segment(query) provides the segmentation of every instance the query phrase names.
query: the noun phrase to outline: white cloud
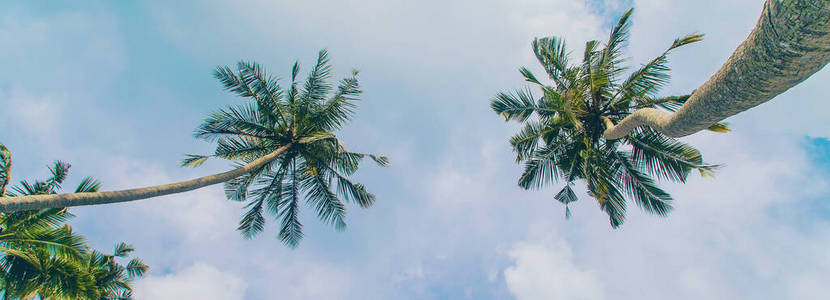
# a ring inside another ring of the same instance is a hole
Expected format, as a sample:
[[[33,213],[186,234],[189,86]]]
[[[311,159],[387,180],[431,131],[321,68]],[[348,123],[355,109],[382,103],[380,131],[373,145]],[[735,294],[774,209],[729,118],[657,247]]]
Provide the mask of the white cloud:
[[[55,129],[60,127],[63,117],[61,113],[63,101],[49,97],[38,97],[27,94],[22,89],[15,87],[8,91],[4,90],[0,90],[0,106],[5,108],[1,112],[4,118],[16,124],[16,128],[43,143],[51,144],[58,135],[58,133]]]
[[[162,276],[151,276],[138,281],[135,285],[135,294],[137,299],[172,300],[188,299],[225,300],[244,299],[246,284],[240,277],[234,274],[222,271],[207,263],[197,262],[187,268],[174,273]]]
[[[545,241],[537,242],[521,242],[516,244],[508,252],[508,256],[514,261],[514,265],[504,269],[504,275],[507,286],[511,293],[519,300],[552,299],[574,299],[596,300],[605,298],[602,285],[592,271],[585,269],[574,263],[571,246],[563,239],[550,238]]]

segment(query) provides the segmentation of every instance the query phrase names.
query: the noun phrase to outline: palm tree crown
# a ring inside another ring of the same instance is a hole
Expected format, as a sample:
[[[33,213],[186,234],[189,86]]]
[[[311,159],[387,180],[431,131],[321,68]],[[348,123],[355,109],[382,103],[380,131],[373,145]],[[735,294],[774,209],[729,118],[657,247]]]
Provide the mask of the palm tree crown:
[[[292,67],[290,84],[286,89],[280,88],[277,78],[268,75],[258,63],[238,62],[236,73],[230,67],[219,67],[214,74],[228,91],[251,100],[241,105],[230,106],[211,115],[195,131],[195,137],[218,143],[214,155],[190,155],[182,161],[182,166],[198,166],[210,157],[224,158],[243,165],[270,153],[280,152],[278,157],[248,173],[224,183],[227,199],[247,202],[247,210],[237,227],[245,237],[252,237],[264,229],[266,213],[281,221],[278,238],[290,247],[296,247],[302,237],[302,225],[299,219],[299,206],[302,199],[315,210],[320,219],[338,229],[345,228],[346,207],[341,199],[357,203],[362,209],[371,206],[376,198],[360,184],[352,182],[348,177],[356,172],[361,159],[368,156],[381,166],[389,164],[386,157],[347,151],[333,131],[340,129],[354,114],[361,91],[358,84],[357,71],[353,71],[352,76],[341,80],[336,89],[328,81],[331,71],[326,50],[319,51],[316,64],[302,84],[298,82],[299,62]]]
[[[0,259],[0,289],[3,299],[26,298],[37,296],[42,299],[132,299],[131,281],[145,273],[148,268],[139,258],[133,258],[124,266],[118,263],[114,258],[126,256],[135,249],[125,243],[118,244],[111,256],[88,248],[84,237],[74,232],[66,223],[73,215],[65,208],[46,208],[48,209],[7,212],[0,214],[0,250],[4,253]],[[49,169],[52,175],[48,180],[32,182],[21,181],[19,185],[13,186],[7,195],[11,197],[57,193],[68,175],[70,167],[68,163],[57,161]],[[100,188],[100,182],[90,177],[85,177],[75,190],[76,193],[95,192]],[[5,192],[0,185],[0,193]]]
[[[578,200],[572,186],[576,180],[585,180],[589,195],[599,202],[600,208],[608,214],[612,228],[616,228],[624,222],[627,196],[645,211],[662,216],[668,215],[672,208],[672,196],[657,186],[655,178],[684,183],[691,170],[698,170],[703,175],[709,175],[715,166],[703,162],[700,152],[691,146],[647,128],[640,128],[621,140],[605,140],[602,134],[610,122],[618,121],[637,109],[649,107],[675,111],[690,96],[656,97],[657,92],[669,81],[667,54],[673,49],[702,40],[702,35],[692,34],[675,40],[665,52],[620,80],[626,70],[621,64],[624,60],[622,50],[626,45],[632,9],[621,16],[604,46],[597,41],[587,41],[582,62],[570,65],[564,40],[556,37],[535,39],[532,44],[533,51],[553,84],[545,85],[527,68],[519,68],[525,80],[541,88],[541,97],[535,98],[529,89],[499,94],[491,101],[491,108],[507,120],[523,122],[525,126],[510,141],[517,156],[516,162],[524,162],[525,167],[518,184],[525,189],[538,188],[556,181],[565,181],[565,187],[555,195],[555,199],[566,205],[566,217],[571,216],[567,204]],[[709,129],[724,133],[728,128],[725,124],[719,123]]]

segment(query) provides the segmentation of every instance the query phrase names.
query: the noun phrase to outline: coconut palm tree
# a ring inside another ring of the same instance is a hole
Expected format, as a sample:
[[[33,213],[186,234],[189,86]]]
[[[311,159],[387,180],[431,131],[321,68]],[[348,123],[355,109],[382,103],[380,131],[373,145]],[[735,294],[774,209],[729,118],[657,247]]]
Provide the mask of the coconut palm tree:
[[[610,121],[604,134],[605,139],[618,139],[624,137],[637,127],[646,125],[670,137],[681,137],[695,133],[727,118],[768,101],[806,79],[830,62],[830,1],[788,0],[767,0],[756,26],[746,39],[716,73],[695,91],[676,112],[670,113],[650,108],[642,108],[614,125]]]
[[[84,297],[94,284],[85,273],[79,269],[77,263],[87,251],[85,239],[72,231],[65,221],[72,216],[65,208],[49,208],[41,210],[7,212],[0,214],[0,251],[4,252],[0,260],[0,288],[5,298],[28,298],[37,295],[42,299],[56,297]],[[49,168],[52,175],[48,180],[31,183],[22,180],[19,185],[15,186],[6,194],[10,197],[56,193],[66,178],[71,165],[58,161]],[[80,192],[96,192],[101,185],[97,180],[88,177],[83,179],[75,191]]]
[[[195,136],[218,144],[213,155],[190,155],[182,161],[182,166],[198,166],[211,157],[228,159],[246,167],[268,155],[278,154],[272,161],[256,165],[240,176],[228,179],[224,187],[228,200],[247,202],[247,212],[243,215],[238,228],[244,236],[250,238],[263,230],[265,223],[265,213],[280,220],[279,239],[290,247],[296,247],[302,236],[302,225],[299,219],[299,209],[301,200],[314,209],[321,220],[340,229],[345,228],[346,208],[342,200],[355,203],[362,208],[367,208],[375,202],[375,196],[367,191],[364,186],[349,179],[357,170],[361,160],[367,156],[382,167],[388,165],[388,159],[383,156],[348,151],[333,132],[341,128],[353,116],[360,91],[355,70],[350,78],[343,79],[331,96],[327,96],[334,87],[327,83],[331,71],[326,50],[321,50],[316,64],[301,87],[298,81],[299,64],[295,63],[292,69],[290,86],[284,91],[277,83],[276,77],[267,76],[264,69],[256,63],[239,62],[236,73],[228,67],[217,68],[215,75],[229,91],[253,101],[229,107],[210,116],[196,129]]]
[[[566,205],[566,218],[571,214],[567,204],[578,200],[572,185],[579,180],[585,180],[589,194],[599,202],[600,208],[608,214],[612,227],[616,228],[624,222],[627,196],[647,212],[662,216],[668,215],[672,208],[672,197],[658,186],[655,178],[684,183],[691,170],[697,170],[704,175],[710,175],[715,166],[703,162],[700,152],[691,146],[647,128],[640,129],[620,140],[609,140],[602,137],[606,122],[621,119],[639,108],[661,108],[671,111],[683,104],[690,96],[657,97],[657,91],[669,81],[667,54],[674,49],[701,40],[702,35],[692,34],[675,40],[665,52],[622,79],[624,71],[622,50],[626,45],[632,9],[621,16],[604,46],[597,41],[587,41],[582,62],[570,64],[564,39],[554,37],[535,39],[531,48],[553,84],[543,84],[528,68],[519,68],[525,80],[541,89],[541,96],[535,97],[530,89],[498,94],[491,102],[492,109],[507,120],[521,122],[525,125],[510,141],[517,156],[515,161],[524,163],[524,171],[519,180],[519,185],[524,189],[539,188],[557,181],[565,181],[565,186],[555,195],[555,199]],[[716,124],[710,129],[723,132],[729,129],[725,124]]]
[[[182,162],[186,166],[198,166],[210,157],[224,158],[238,163],[238,167],[231,171],[175,183],[128,190],[104,192],[38,195],[0,198],[0,212],[110,203],[138,200],[188,191],[227,181],[226,188],[228,199],[250,202],[239,228],[246,236],[252,236],[263,229],[264,221],[263,211],[281,219],[280,239],[290,246],[296,246],[302,235],[299,219],[299,202],[303,199],[316,210],[320,218],[340,229],[345,227],[344,217],[346,209],[341,200],[352,201],[365,208],[371,206],[375,198],[363,185],[351,182],[348,177],[357,171],[359,161],[367,156],[383,167],[389,163],[386,157],[347,151],[334,133],[349,121],[357,108],[356,102],[360,93],[356,71],[348,78],[342,79],[336,89],[329,82],[331,68],[328,63],[327,50],[319,51],[317,62],[303,83],[299,82],[299,64],[295,62],[291,74],[291,81],[286,89],[279,86],[277,78],[267,75],[259,64],[240,61],[235,72],[228,67],[219,67],[214,74],[229,91],[250,101],[243,104],[229,107],[210,116],[196,131],[196,136],[218,144],[214,155],[190,155]]]
[[[64,208],[47,208],[49,209],[10,212],[0,214],[0,251],[5,252],[0,261],[0,291],[5,299],[38,297],[42,299],[131,299],[131,281],[143,275],[148,268],[139,258],[132,258],[125,267],[117,262],[116,258],[127,257],[135,248],[125,243],[118,244],[111,255],[88,249],[82,236],[73,232],[66,222],[72,215]],[[70,167],[68,163],[58,161],[48,168],[52,174],[48,180],[31,183],[23,180],[7,194],[11,197],[57,193],[68,174]],[[90,177],[85,177],[74,192],[96,192],[100,187],[100,182]]]

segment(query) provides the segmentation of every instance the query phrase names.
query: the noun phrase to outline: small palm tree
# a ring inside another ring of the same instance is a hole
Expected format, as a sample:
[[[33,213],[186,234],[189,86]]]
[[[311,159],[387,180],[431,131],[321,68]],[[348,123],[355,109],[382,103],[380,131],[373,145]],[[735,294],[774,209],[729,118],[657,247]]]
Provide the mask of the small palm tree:
[[[142,276],[148,268],[140,259],[134,258],[125,266],[118,264],[114,258],[128,256],[134,249],[125,243],[118,244],[112,255],[106,255],[88,248],[83,237],[73,232],[66,222],[72,215],[64,208],[47,208],[49,209],[8,212],[0,214],[0,249],[4,254],[0,259],[0,290],[4,299],[39,297],[41,299],[130,299],[132,279]],[[53,175],[48,180],[31,183],[24,180],[7,193],[9,197],[28,195],[54,194],[58,192],[67,176],[70,168],[68,163],[58,161],[48,168]],[[95,192],[100,188],[100,182],[90,177],[85,177],[75,190],[76,193]]]
[[[698,170],[703,175],[710,175],[715,166],[703,162],[700,152],[691,146],[647,128],[641,128],[621,140],[605,140],[602,133],[610,123],[621,119],[639,108],[659,108],[674,111],[690,96],[656,97],[657,93],[669,80],[667,55],[671,50],[701,40],[701,35],[693,34],[675,40],[666,51],[620,81],[624,71],[622,52],[627,40],[632,9],[621,16],[604,46],[597,41],[587,41],[582,63],[570,64],[564,40],[556,37],[535,39],[532,44],[533,51],[553,84],[545,85],[527,68],[519,68],[525,79],[539,87],[542,95],[536,99],[528,88],[510,93],[500,93],[491,102],[492,109],[507,120],[523,122],[525,127],[510,140],[518,162],[524,162],[525,167],[518,184],[524,189],[539,188],[559,180],[566,183],[563,189],[555,195],[555,199],[566,205],[566,217],[570,217],[569,203],[578,201],[572,186],[575,181],[585,180],[589,194],[598,201],[601,209],[609,215],[611,226],[616,228],[624,222],[626,207],[626,195],[647,212],[665,217],[672,209],[672,197],[658,186],[655,178],[684,183],[691,170]],[[719,123],[709,129],[722,132],[729,130],[725,124]]]
[[[81,297],[93,284],[85,274],[79,270],[76,263],[87,251],[85,239],[72,231],[66,222],[72,215],[64,208],[50,208],[48,209],[0,213],[0,251],[5,252],[0,261],[0,278],[4,297],[25,298],[38,295],[42,298],[55,297]],[[69,172],[70,164],[58,161],[49,168],[52,175],[48,180],[31,183],[25,180],[5,194],[10,197],[57,193]],[[88,176],[76,187],[76,192],[93,192],[98,190],[100,183]]]
[[[270,153],[280,152],[277,158],[225,183],[226,198],[235,201],[245,201],[247,210],[237,227],[245,237],[252,237],[264,229],[266,213],[280,221],[279,239],[290,247],[296,247],[302,236],[302,225],[299,219],[301,201],[314,208],[319,218],[339,229],[345,228],[346,207],[342,200],[355,203],[362,208],[368,208],[375,202],[375,196],[367,191],[364,186],[349,179],[358,169],[359,163],[366,155],[382,167],[388,165],[388,159],[383,156],[348,151],[333,132],[348,122],[354,113],[360,90],[355,70],[350,78],[342,79],[331,96],[327,96],[334,88],[328,82],[330,71],[326,49],[319,52],[317,61],[301,88],[298,81],[299,64],[295,63],[292,69],[290,86],[286,89],[281,88],[274,77],[268,76],[263,68],[255,63],[239,62],[236,73],[228,67],[217,68],[215,75],[229,91],[253,101],[229,107],[210,116],[196,130],[195,137],[218,143],[214,155],[190,155],[182,161],[182,166],[198,166],[210,157],[220,157],[245,166]]]

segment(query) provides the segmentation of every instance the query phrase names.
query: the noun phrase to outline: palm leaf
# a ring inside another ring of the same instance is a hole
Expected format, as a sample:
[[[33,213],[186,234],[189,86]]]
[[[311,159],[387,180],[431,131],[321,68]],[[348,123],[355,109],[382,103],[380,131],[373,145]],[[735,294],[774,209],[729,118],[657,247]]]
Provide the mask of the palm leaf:
[[[512,93],[499,93],[495,98],[491,100],[491,108],[500,115],[505,118],[506,121],[514,120],[519,121],[526,121],[534,112],[541,111],[547,111],[548,109],[538,107],[536,104],[532,94],[527,88],[523,90],[516,90]]]
[[[93,192],[97,192],[100,188],[101,184],[98,180],[91,177],[85,177],[78,186],[75,191],[75,193]]]
[[[543,67],[551,80],[552,80],[556,83],[557,87],[565,87],[567,84],[566,79],[562,75],[567,72],[568,62],[568,55],[566,52],[566,44],[563,38],[555,37],[545,37],[547,38],[535,39],[532,43],[532,49],[538,61]]]

